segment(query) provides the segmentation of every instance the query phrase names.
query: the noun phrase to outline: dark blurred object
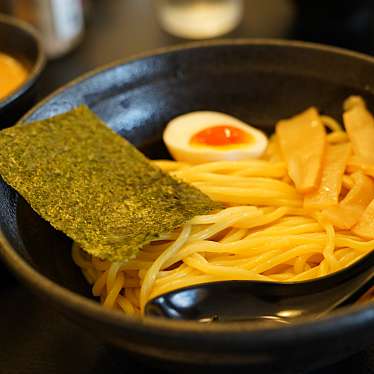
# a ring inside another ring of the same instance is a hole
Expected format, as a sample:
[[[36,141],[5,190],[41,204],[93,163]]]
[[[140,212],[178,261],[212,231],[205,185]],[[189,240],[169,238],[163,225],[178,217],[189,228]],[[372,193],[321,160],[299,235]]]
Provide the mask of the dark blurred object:
[[[49,58],[57,58],[67,53],[77,46],[83,37],[84,25],[83,5],[82,0],[0,0],[0,4],[5,12],[9,13],[31,24],[41,32],[42,40],[47,54]]]
[[[359,0],[355,1],[349,0],[293,0],[297,9],[297,15],[294,32],[298,39],[334,45],[361,51],[368,53],[373,51],[374,37],[374,0]]]
[[[29,74],[27,80],[11,95],[0,101],[0,128],[6,127],[15,123],[18,118],[35,103],[37,87],[37,82],[43,69],[45,62],[45,57],[39,36],[30,26],[14,18],[0,14],[0,51],[8,54],[18,59],[29,68]]]

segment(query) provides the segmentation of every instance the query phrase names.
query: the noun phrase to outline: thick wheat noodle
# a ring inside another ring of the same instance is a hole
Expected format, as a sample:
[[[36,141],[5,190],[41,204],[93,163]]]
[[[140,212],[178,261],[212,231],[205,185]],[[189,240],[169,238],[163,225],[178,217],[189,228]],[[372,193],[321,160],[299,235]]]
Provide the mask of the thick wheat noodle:
[[[191,221],[174,232],[162,234],[159,239],[144,247],[135,259],[122,263],[111,263],[90,257],[77,246],[73,245],[73,258],[91,284],[93,294],[99,297],[105,307],[118,309],[129,315],[138,315],[142,313],[146,302],[157,295],[182,287],[202,283],[226,280],[240,279],[285,282],[304,281],[331,273],[347,266],[372,250],[374,242],[362,239],[351,232],[335,230],[333,226],[324,222],[319,216],[304,209],[302,197],[295,189],[287,176],[287,170],[272,137],[265,159],[244,161],[223,161],[191,166],[185,163],[170,161],[155,161],[157,165],[174,176],[194,185],[214,199],[226,204],[227,208],[208,215],[194,217]],[[332,131],[327,138],[330,143],[347,142],[347,136],[338,122],[328,116],[320,116],[323,123]],[[354,183],[349,175],[343,175],[343,188],[350,189]]]

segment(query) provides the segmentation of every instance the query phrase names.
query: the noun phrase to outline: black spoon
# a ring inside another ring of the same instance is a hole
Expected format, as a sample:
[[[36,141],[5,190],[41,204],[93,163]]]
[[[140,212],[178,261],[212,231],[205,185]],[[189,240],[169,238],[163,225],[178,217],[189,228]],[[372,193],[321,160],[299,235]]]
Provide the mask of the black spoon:
[[[301,317],[310,316],[318,318],[344,303],[353,302],[374,284],[374,250],[372,252],[347,268],[315,280],[290,283],[285,283],[254,281],[224,281],[212,283],[207,283],[180,289],[161,295],[151,300],[145,305],[145,315],[159,316],[179,320],[193,320],[201,322],[213,322],[262,320],[270,322],[289,323]]]

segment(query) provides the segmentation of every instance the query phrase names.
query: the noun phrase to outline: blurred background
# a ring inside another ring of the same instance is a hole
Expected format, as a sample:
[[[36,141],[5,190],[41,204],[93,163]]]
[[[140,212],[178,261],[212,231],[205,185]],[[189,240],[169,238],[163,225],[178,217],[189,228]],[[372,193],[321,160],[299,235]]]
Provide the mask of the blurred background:
[[[62,84],[85,72],[108,62],[153,49],[182,43],[193,40],[202,40],[222,37],[229,38],[284,38],[311,41],[340,46],[372,54],[374,45],[374,2],[370,0],[183,0],[0,0],[0,12],[11,14],[31,23],[40,30],[49,60],[44,76],[40,83],[39,95],[44,96]]]
[[[121,0],[0,0],[0,14],[5,13],[26,21],[39,30],[48,59],[46,67],[38,82],[37,95],[41,99],[62,85],[84,73],[106,63],[158,48],[194,41],[223,38],[277,38],[310,41],[343,47],[374,55],[374,0]],[[103,347],[90,336],[69,323],[18,284],[0,265],[2,316],[0,320],[0,373],[116,373],[121,372]],[[360,374],[374,373],[374,350],[371,349],[319,373],[352,372]],[[131,361],[124,357],[127,367],[143,373],[147,371]],[[6,39],[12,43],[12,35],[5,35]],[[23,111],[18,111],[18,117],[28,108],[23,106]],[[20,311],[26,318],[19,319]]]

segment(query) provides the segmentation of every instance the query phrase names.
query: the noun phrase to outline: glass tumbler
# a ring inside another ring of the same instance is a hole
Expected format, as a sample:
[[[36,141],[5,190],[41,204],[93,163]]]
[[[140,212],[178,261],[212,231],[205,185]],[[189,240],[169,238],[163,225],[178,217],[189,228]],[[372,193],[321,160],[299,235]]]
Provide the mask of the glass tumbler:
[[[156,11],[160,23],[163,29],[175,36],[190,39],[205,39],[217,37],[226,34],[235,28],[241,21],[243,10],[243,0],[155,0]]]

